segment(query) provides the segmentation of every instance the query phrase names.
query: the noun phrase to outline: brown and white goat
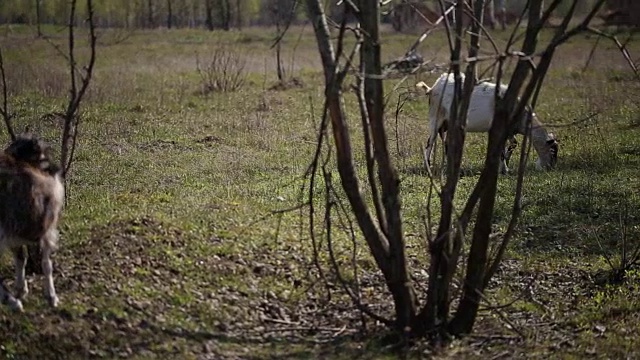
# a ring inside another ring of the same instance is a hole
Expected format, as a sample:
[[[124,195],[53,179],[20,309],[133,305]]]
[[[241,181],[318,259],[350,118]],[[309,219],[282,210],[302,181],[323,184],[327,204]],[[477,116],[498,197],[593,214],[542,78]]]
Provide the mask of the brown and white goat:
[[[21,300],[28,292],[25,276],[26,254],[25,247],[39,246],[41,250],[41,263],[45,281],[44,285],[45,295],[50,305],[54,307],[59,303],[53,281],[51,255],[57,247],[58,235],[57,227],[64,201],[64,187],[59,167],[51,163],[46,144],[32,135],[26,134],[19,136],[0,156],[0,253],[7,249],[13,253],[15,266],[15,297],[8,290],[0,277],[0,302],[7,304],[15,310],[22,311]]]

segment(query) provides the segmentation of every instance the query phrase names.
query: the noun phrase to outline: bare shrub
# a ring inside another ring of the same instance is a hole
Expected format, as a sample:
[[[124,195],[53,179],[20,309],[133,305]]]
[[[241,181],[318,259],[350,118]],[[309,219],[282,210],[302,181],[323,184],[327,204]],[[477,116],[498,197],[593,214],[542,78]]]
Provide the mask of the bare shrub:
[[[595,239],[601,251],[601,254],[610,268],[606,271],[600,272],[596,278],[596,282],[603,284],[608,283],[616,284],[623,283],[629,272],[636,268],[640,267],[640,242],[633,234],[637,235],[629,225],[629,216],[628,207],[625,203],[619,215],[619,222],[620,236],[617,242],[619,246],[613,254],[610,252],[610,248],[602,244],[600,235],[594,231],[592,235]]]
[[[201,93],[204,95],[214,92],[230,92],[238,90],[245,84],[247,75],[245,69],[246,63],[246,59],[238,53],[224,47],[216,47],[213,51],[208,61],[202,63],[199,58],[196,59],[197,67],[197,71],[201,80]]]

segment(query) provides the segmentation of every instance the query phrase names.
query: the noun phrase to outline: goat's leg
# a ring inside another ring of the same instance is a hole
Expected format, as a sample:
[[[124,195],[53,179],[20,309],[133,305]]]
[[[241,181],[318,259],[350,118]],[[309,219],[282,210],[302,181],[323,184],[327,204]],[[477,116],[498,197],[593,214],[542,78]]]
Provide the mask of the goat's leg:
[[[431,158],[437,137],[437,135],[434,131],[429,136],[426,147],[425,146],[424,156],[424,160],[425,166],[428,172],[432,171],[431,170]]]
[[[508,166],[508,158],[509,156],[507,147],[505,147],[502,152],[501,154],[500,169],[499,169],[501,174],[504,175],[508,174],[509,171]]]
[[[13,310],[21,312],[23,311],[23,307],[21,301],[15,298],[6,287],[4,283],[4,279],[0,276],[0,304],[8,304]],[[2,254],[2,250],[0,247],[0,255]],[[1,236],[0,241],[4,240]]]
[[[53,268],[52,264],[51,257],[53,251],[52,247],[45,244],[42,248],[42,268],[44,276],[45,284],[44,282],[45,295],[51,307],[57,307],[59,302],[54,285],[53,278]]]
[[[444,156],[445,163],[443,163],[443,166],[445,166],[448,152],[448,146],[447,137],[447,133],[448,132],[440,130],[439,135],[443,144]]]
[[[4,279],[0,277],[0,303],[4,304],[8,304],[13,310],[21,312],[23,311],[23,307],[21,301],[12,295],[10,291],[7,288],[4,283]],[[16,279],[16,285],[18,285],[20,280]],[[16,274],[18,274],[18,270],[16,270]],[[22,280],[24,282],[24,275]]]
[[[507,144],[506,144],[501,157],[500,172],[503,174],[507,174],[509,171],[508,166],[510,159],[518,144],[517,140],[516,140],[515,136],[510,136],[507,140]]]
[[[13,310],[21,312],[23,311],[23,307],[21,301],[13,296],[9,291],[4,284],[4,279],[0,278],[0,303],[4,304],[8,304]]]
[[[28,293],[28,288],[26,280],[25,271],[27,258],[25,250],[26,249],[22,246],[11,248],[14,256],[15,276],[15,285],[16,297],[19,299],[23,299]]]
[[[508,165],[504,157],[504,153],[503,151],[502,159],[500,163],[500,173],[503,175],[505,175],[509,173]]]
[[[507,164],[507,166],[513,153],[517,147],[518,146],[518,142],[515,136],[510,136],[507,141],[506,154],[505,159]]]

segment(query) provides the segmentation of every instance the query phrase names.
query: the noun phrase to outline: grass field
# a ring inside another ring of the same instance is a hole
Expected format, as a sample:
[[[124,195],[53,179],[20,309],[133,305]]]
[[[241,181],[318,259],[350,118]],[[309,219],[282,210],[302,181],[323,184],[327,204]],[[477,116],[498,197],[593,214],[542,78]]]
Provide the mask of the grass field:
[[[378,324],[363,320],[335,283],[319,284],[304,212],[266,217],[272,211],[298,205],[303,175],[313,154],[323,98],[323,77],[313,35],[309,27],[292,29],[284,41],[285,69],[302,84],[285,90],[268,90],[276,81],[273,29],[251,29],[228,33],[193,30],[101,31],[94,79],[83,108],[79,148],[69,181],[68,202],[63,218],[61,248],[56,255],[56,283],[62,305],[50,310],[43,299],[40,277],[30,277],[31,295],[26,299],[24,315],[0,306],[0,357],[12,359],[84,358],[103,357],[214,359],[221,358],[394,358]],[[580,35],[558,51],[536,110],[545,124],[553,125],[560,142],[558,169],[548,172],[531,171],[526,179],[525,206],[516,238],[487,296],[488,305],[509,305],[483,311],[474,335],[437,351],[418,344],[409,351],[410,357],[473,358],[584,358],[640,358],[640,271],[631,271],[623,283],[610,284],[603,280],[609,267],[605,258],[618,256],[624,230],[627,243],[640,243],[640,86],[614,45],[602,40],[588,68],[583,69],[595,38]],[[66,62],[48,42],[34,38],[30,29],[5,25],[0,37],[18,130],[28,125],[56,146],[60,124],[46,114],[61,110],[68,90]],[[410,92],[418,80],[433,81],[438,73],[385,81],[390,98],[387,124],[393,159],[401,175],[405,228],[414,276],[423,280],[427,264],[422,216],[427,198],[427,180],[422,170],[422,150],[427,134],[427,105],[425,99],[410,95],[397,119],[394,115],[397,98]],[[247,84],[237,92],[202,94],[196,61],[204,62],[221,46],[237,52],[247,63]],[[392,312],[388,296],[379,294],[384,285],[360,238],[355,250],[347,236],[335,239],[339,259],[347,264],[354,250],[360,271],[363,298],[382,314]],[[464,159],[465,176],[460,180],[459,198],[461,203],[480,173],[486,137],[470,133]],[[511,207],[514,176],[502,176],[500,180],[495,225],[497,233],[505,228]],[[384,32],[383,59],[388,61],[403,54],[415,37]],[[448,55],[443,34],[435,33],[420,49],[426,57],[444,61]],[[359,147],[357,108],[351,95],[347,99],[355,140]],[[12,286],[13,262],[4,255],[0,271]],[[64,45],[65,33],[50,27],[51,42]],[[640,41],[630,43],[631,55],[640,55]],[[562,126],[596,113],[589,121]]]

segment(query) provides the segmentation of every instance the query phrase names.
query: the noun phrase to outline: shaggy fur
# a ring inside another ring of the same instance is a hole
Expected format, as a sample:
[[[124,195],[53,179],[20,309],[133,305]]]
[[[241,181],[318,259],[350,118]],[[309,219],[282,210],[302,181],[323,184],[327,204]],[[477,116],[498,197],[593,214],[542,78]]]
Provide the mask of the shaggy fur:
[[[26,132],[21,135],[5,149],[4,153],[17,161],[26,163],[30,165],[46,172],[53,176],[61,172],[60,167],[50,161],[50,147],[43,141],[30,133]],[[42,258],[40,246],[36,244],[27,247],[28,252],[26,270],[26,275],[38,274],[42,274],[42,269],[40,265]]]
[[[39,246],[41,250],[41,262],[45,280],[45,294],[51,306],[57,306],[58,300],[53,283],[51,255],[57,246],[58,235],[57,228],[64,200],[64,189],[59,168],[51,163],[48,153],[48,147],[41,141],[30,135],[19,136],[5,151],[5,155],[0,155],[0,252],[8,248],[13,252],[16,269],[16,298],[12,295],[0,281],[0,302],[9,304],[15,310],[22,310],[21,298],[25,296],[28,292],[25,276],[26,255],[25,246]]]
[[[447,123],[449,116],[449,110],[453,101],[455,80],[453,74],[443,73],[431,88],[421,81],[416,86],[425,90],[429,97],[429,111],[430,133],[425,152],[425,160],[430,167],[430,159],[438,134],[444,140],[447,128]],[[495,106],[495,97],[496,84],[488,82],[483,82],[475,85],[471,97],[467,117],[466,132],[488,132],[493,121]],[[548,169],[555,167],[558,150],[558,144],[553,133],[547,133],[540,122],[536,114],[529,111],[523,117],[522,122],[516,131],[517,134],[527,134],[526,122],[527,118],[531,114],[531,126],[532,144],[539,157],[536,163],[538,167]],[[517,143],[514,136],[510,136],[506,149],[503,153],[502,172],[506,172],[508,160]],[[500,86],[500,95],[504,94],[508,88],[505,84]],[[462,83],[464,81],[464,74],[460,74]]]

